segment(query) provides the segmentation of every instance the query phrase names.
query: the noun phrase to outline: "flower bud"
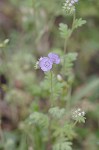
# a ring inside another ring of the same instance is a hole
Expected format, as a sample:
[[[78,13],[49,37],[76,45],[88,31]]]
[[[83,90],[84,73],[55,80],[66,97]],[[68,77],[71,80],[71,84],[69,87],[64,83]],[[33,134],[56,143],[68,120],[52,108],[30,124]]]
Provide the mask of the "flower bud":
[[[57,76],[57,80],[60,81],[62,81],[63,80],[61,75],[59,73]]]

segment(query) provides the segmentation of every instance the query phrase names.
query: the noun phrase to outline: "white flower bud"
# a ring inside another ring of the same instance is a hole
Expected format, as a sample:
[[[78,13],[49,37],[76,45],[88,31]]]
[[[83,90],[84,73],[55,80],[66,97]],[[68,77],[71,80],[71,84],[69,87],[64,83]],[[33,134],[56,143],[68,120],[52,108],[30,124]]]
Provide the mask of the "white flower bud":
[[[59,73],[57,76],[57,80],[60,81],[62,81],[62,77]]]
[[[79,109],[78,107],[78,111],[81,111],[80,107]]]

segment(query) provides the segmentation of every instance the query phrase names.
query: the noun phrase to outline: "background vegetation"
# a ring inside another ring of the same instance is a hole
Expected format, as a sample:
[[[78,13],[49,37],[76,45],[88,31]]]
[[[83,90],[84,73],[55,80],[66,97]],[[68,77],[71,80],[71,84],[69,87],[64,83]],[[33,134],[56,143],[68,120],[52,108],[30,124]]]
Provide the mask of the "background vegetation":
[[[50,149],[49,142],[46,148],[42,147],[42,134],[38,128],[31,132],[33,136],[31,141],[31,135],[29,129],[24,125],[24,121],[32,111],[46,111],[48,107],[48,92],[42,90],[42,80],[44,76],[43,72],[39,70],[35,70],[34,67],[36,61],[39,57],[47,55],[51,51],[53,50],[59,53],[63,50],[64,41],[60,38],[59,31],[59,23],[63,22],[71,26],[72,16],[65,16],[62,12],[62,7],[63,1],[61,0],[4,0],[0,0],[0,67],[0,116],[1,120],[0,137],[3,136],[3,141],[0,142],[0,150],[33,150],[31,146],[32,141],[35,136],[37,145],[36,150]],[[75,81],[73,84],[73,98],[75,104],[77,102],[77,107],[83,108],[86,112],[86,121],[84,125],[79,125],[75,128],[76,134],[75,138],[72,139],[73,145],[73,150],[99,150],[99,82],[99,11],[99,0],[79,0],[76,9],[76,14],[77,18],[81,17],[87,21],[85,25],[74,32],[69,42],[68,46],[67,51],[72,52],[78,52],[78,58],[74,66]],[[9,42],[8,42],[4,40],[9,38]]]

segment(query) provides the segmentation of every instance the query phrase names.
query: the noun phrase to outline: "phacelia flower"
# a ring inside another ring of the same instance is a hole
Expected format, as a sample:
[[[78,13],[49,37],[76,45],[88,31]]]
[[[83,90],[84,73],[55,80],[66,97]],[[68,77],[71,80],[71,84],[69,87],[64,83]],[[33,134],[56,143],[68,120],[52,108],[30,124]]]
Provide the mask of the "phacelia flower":
[[[63,9],[69,14],[73,13],[75,10],[75,4],[76,2],[77,4],[78,0],[65,0],[65,2],[63,6]]]
[[[75,110],[72,112],[72,119],[77,121],[80,122],[85,122],[85,118],[86,120],[85,116],[85,112],[80,109],[82,108],[79,108]]]
[[[41,69],[45,72],[46,72],[52,69],[52,64],[53,66],[52,60],[51,62],[50,58],[46,57],[41,57],[39,60],[39,65]]]
[[[52,63],[59,64],[60,62],[60,58],[57,54],[53,53],[49,53],[48,56],[50,59]]]
[[[71,117],[75,118],[79,116],[85,116],[85,112],[83,111],[79,108],[73,112],[73,116]]]

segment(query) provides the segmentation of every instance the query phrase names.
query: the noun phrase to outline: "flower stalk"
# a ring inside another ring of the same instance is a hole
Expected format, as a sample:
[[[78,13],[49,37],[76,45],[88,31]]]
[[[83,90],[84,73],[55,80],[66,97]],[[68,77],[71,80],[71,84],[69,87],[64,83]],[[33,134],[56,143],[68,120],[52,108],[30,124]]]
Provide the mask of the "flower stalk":
[[[54,72],[50,71],[51,77],[51,106],[53,106],[53,73]]]

